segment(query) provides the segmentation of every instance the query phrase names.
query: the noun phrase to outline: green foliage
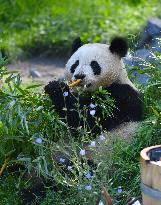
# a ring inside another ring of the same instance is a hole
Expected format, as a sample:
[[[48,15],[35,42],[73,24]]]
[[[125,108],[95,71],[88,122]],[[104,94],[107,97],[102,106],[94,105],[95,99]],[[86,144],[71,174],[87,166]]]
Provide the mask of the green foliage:
[[[104,200],[101,195],[101,190],[103,186],[107,187],[114,200],[115,205],[124,204],[129,197],[140,196],[139,154],[142,149],[150,145],[160,144],[161,106],[161,100],[159,95],[161,86],[160,63],[160,55],[156,55],[156,60],[152,64],[148,64],[141,72],[146,74],[151,78],[146,86],[139,86],[143,97],[145,112],[145,118],[135,136],[129,144],[122,140],[117,138],[114,140],[107,136],[105,140],[101,142],[98,137],[95,140],[97,147],[88,147],[88,151],[94,156],[94,160],[98,165],[97,169],[93,171],[93,176],[89,179],[85,178],[85,174],[90,173],[91,168],[88,166],[86,156],[82,156],[84,161],[83,168],[81,165],[81,157],[79,153],[81,149],[84,149],[84,145],[90,144],[91,134],[86,132],[86,126],[82,129],[78,130],[79,135],[82,137],[82,141],[76,141],[71,135],[65,124],[51,109],[51,103],[48,96],[44,95],[42,89],[42,85],[37,85],[25,86],[21,84],[21,80],[18,73],[10,73],[4,66],[5,62],[3,58],[0,62],[1,67],[0,72],[1,83],[0,94],[0,136],[1,140],[0,147],[0,163],[3,164],[5,157],[10,157],[9,165],[16,163],[23,163],[30,172],[34,168],[38,175],[43,175],[48,178],[52,178],[60,188],[59,192],[54,192],[48,189],[46,197],[43,201],[38,198],[37,202],[42,205],[59,204],[94,204],[99,197]],[[15,187],[15,180],[9,175],[2,178],[0,187],[1,193],[1,204],[12,204],[11,202],[16,200],[15,204],[21,204],[19,201],[19,192],[20,188],[28,185],[20,175],[18,178],[19,186]],[[91,96],[96,100],[96,105],[111,106],[111,110],[115,104],[108,94],[101,88]],[[69,175],[63,171],[64,165],[57,166],[55,159],[60,157],[73,162],[72,170]],[[122,187],[123,191],[120,195],[117,191],[118,186]],[[103,102],[100,102],[99,94],[107,99]],[[42,138],[42,143],[35,143],[38,138]],[[87,184],[91,186],[91,190],[86,189]],[[7,193],[3,190],[7,185]],[[9,192],[15,194],[6,196]]]
[[[0,204],[3,205],[9,205],[13,204],[16,205],[20,205],[21,203],[18,193],[18,189],[17,188],[19,184],[18,179],[12,176],[8,176],[7,178],[1,178],[0,181]]]
[[[156,16],[160,15],[161,2],[158,0],[118,0],[101,0],[89,1],[73,0],[75,1],[67,0],[56,1],[52,0],[39,1],[33,0],[22,1],[20,0],[0,0],[1,9],[0,14],[0,47],[3,53],[4,53],[12,59],[18,57],[26,55],[39,54],[45,51],[48,53],[58,53],[62,55],[66,54],[69,50],[72,40],[77,36],[81,36],[82,40],[93,42],[107,42],[116,35],[120,35],[128,37],[130,43],[136,39],[135,35],[141,32],[142,27],[150,16]]]

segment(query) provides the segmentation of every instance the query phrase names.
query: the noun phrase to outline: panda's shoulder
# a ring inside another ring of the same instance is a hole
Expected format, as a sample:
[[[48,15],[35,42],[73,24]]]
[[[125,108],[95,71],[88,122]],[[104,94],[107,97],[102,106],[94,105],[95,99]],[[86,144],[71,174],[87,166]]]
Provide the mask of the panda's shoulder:
[[[140,92],[139,94],[138,90],[135,89],[128,84],[121,84],[113,83],[111,86],[107,87],[106,88],[108,92],[110,92],[113,97],[116,97],[122,99],[126,98],[127,96],[131,97],[129,96],[133,97],[134,100],[135,96],[137,99],[140,95]]]

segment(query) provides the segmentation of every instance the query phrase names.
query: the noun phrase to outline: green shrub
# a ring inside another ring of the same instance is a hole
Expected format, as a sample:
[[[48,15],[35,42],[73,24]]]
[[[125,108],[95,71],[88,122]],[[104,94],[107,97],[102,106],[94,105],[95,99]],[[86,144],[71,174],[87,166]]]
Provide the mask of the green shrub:
[[[151,145],[160,144],[160,123],[161,125],[160,108],[161,100],[159,95],[161,86],[160,63],[160,55],[156,55],[157,62],[150,64],[140,72],[145,73],[151,77],[150,80],[146,86],[139,86],[143,98],[145,110],[145,119],[130,144],[127,143],[120,139],[112,141],[108,137],[101,143],[97,137],[95,140],[98,145],[98,150],[95,147],[89,148],[92,152],[95,160],[98,165],[97,169],[93,171],[93,176],[88,179],[84,176],[92,170],[88,165],[85,156],[82,156],[84,160],[83,168],[79,153],[84,146],[83,143],[91,143],[91,135],[84,130],[80,130],[79,135],[82,136],[82,142],[71,137],[70,133],[66,125],[51,109],[51,103],[48,96],[44,95],[41,85],[26,86],[21,84],[21,80],[19,74],[10,72],[5,68],[3,59],[0,62],[0,77],[3,81],[1,81],[0,96],[0,136],[1,140],[0,147],[0,165],[4,163],[5,158],[10,157],[8,164],[23,163],[30,172],[34,168],[38,174],[47,178],[51,178],[60,188],[59,192],[55,192],[48,190],[46,198],[42,201],[37,199],[42,205],[53,204],[94,204],[99,197],[103,199],[101,195],[101,190],[104,185],[107,188],[112,196],[115,204],[124,204],[129,197],[138,196],[140,195],[139,153],[143,148]],[[12,200],[12,196],[6,199],[3,187],[8,186],[9,190],[13,190],[15,182],[10,175],[6,173],[0,186],[2,198],[1,204],[10,204]],[[75,164],[72,168],[72,178],[61,169],[65,165],[58,166],[53,161],[54,156],[50,153],[53,153],[60,158],[68,157]],[[19,199],[19,190],[24,184],[23,180],[20,175],[17,179],[22,183],[14,192],[13,197]],[[117,191],[118,186],[121,186],[123,191],[120,195]],[[114,104],[108,98],[106,103]],[[99,147],[106,152],[98,152]],[[103,90],[99,91],[104,94]],[[89,186],[86,185],[91,185],[91,191]]]
[[[52,54],[58,53],[62,56],[68,54],[72,40],[77,36],[81,36],[83,41],[98,42],[107,42],[116,35],[126,36],[128,38],[130,43],[136,40],[147,20],[151,16],[156,16],[160,15],[161,2],[158,0],[139,0],[135,1],[127,0],[107,0],[86,1],[76,0],[71,1],[69,0],[63,0],[59,1],[51,0],[39,1],[39,3],[35,0],[29,0],[25,1],[17,0],[0,0],[1,9],[0,14],[0,47],[4,54],[6,54],[12,60],[17,57],[24,57],[24,54],[29,55],[41,54],[42,52],[46,52]]]

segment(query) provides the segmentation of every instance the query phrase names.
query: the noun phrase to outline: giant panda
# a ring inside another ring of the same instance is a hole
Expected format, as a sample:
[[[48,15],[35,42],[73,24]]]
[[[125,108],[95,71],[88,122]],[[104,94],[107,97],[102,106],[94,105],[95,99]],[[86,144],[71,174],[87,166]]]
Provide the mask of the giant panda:
[[[90,104],[95,104],[94,100],[90,96],[82,95],[78,95],[77,89],[70,89],[67,82],[74,81],[80,78],[81,82],[78,86],[84,93],[91,93],[97,90],[100,86],[107,91],[114,100],[116,107],[113,111],[113,116],[103,116],[99,107],[95,106],[95,116],[90,115],[90,109],[87,113],[87,122],[89,126],[89,130],[92,130],[92,134],[95,135],[99,134],[103,131],[115,135],[119,135],[124,138],[127,138],[133,134],[138,124],[143,118],[143,104],[138,91],[128,77],[127,72],[123,63],[122,58],[126,55],[128,48],[126,41],[120,37],[116,37],[111,41],[110,45],[97,43],[93,43],[83,44],[79,37],[73,41],[72,48],[72,52],[70,57],[66,64],[64,77],[65,81],[53,81],[48,83],[45,87],[45,91],[50,97],[55,110],[62,119],[66,117],[68,126],[73,130],[77,130],[77,128],[83,125],[84,121],[79,119],[80,116],[76,110],[76,104],[79,102],[81,110],[85,106],[90,106]],[[99,118],[101,129],[96,125],[95,118]],[[64,93],[68,94],[64,97]]]

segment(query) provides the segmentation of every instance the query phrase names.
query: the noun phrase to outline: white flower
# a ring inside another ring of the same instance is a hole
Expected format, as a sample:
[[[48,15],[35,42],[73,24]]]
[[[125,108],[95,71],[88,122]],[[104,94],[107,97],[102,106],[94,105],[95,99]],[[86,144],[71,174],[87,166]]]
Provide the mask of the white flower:
[[[104,141],[105,139],[104,135],[99,135],[99,139],[100,141]]]
[[[60,158],[59,161],[60,163],[64,163],[65,161],[65,159],[64,158]]]
[[[104,203],[100,200],[98,205],[104,205]]]
[[[67,169],[70,171],[72,171],[72,166],[68,166]]]
[[[82,185],[78,185],[78,191],[82,191]]]
[[[90,147],[95,147],[96,145],[96,141],[92,141],[89,146]]]
[[[90,108],[95,108],[97,106],[95,104],[91,103],[90,106]]]
[[[120,195],[122,192],[122,188],[123,187],[119,186],[117,191]]]
[[[42,138],[39,137],[35,139],[35,143],[37,144],[41,144],[42,142]]]
[[[83,149],[80,150],[80,155],[83,156],[85,155],[85,150]]]
[[[90,115],[94,116],[96,112],[95,110],[90,110]]]
[[[92,189],[91,185],[87,184],[85,188],[87,191],[88,189],[88,191]]]
[[[65,97],[67,97],[69,93],[66,91],[63,93],[64,98]]]

